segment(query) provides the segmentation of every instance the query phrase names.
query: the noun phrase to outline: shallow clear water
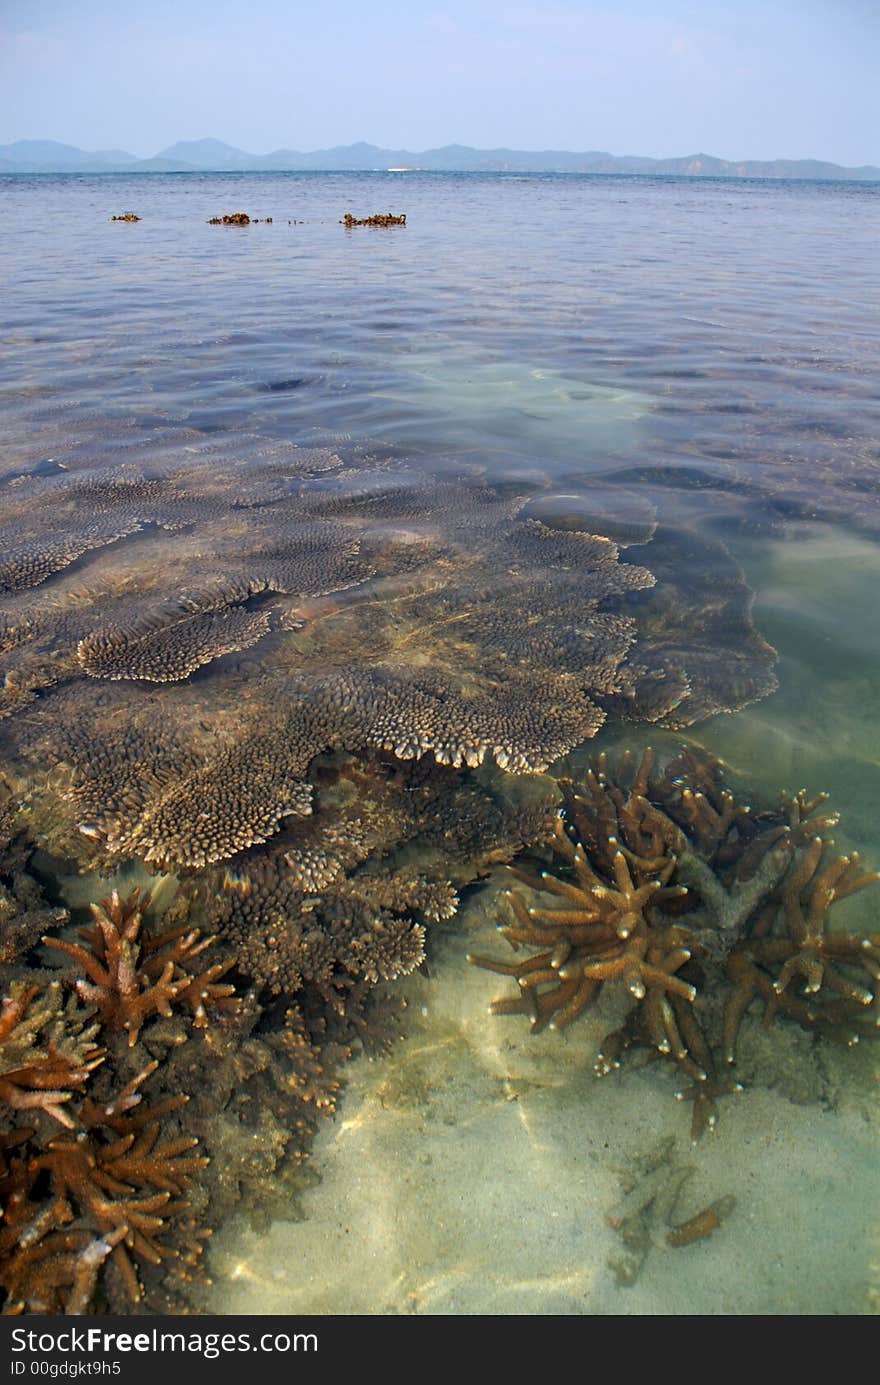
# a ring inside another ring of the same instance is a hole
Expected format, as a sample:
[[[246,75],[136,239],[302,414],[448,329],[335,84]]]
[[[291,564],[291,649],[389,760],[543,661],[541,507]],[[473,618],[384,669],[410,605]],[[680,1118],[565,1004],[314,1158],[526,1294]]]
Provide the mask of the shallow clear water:
[[[588,479],[605,515],[622,523],[649,502],[662,526],[684,526],[728,547],[755,593],[754,622],[779,653],[779,692],[741,711],[709,720],[693,733],[761,797],[785,787],[831,790],[845,844],[880,865],[877,582],[880,575],[880,329],[877,257],[880,185],[375,173],[0,178],[7,262],[0,374],[5,479],[75,465],[111,466],[128,456],[175,460],[209,439],[256,460],[281,443],[375,442],[443,471],[463,459],[495,481],[531,481],[562,493]],[[876,1285],[876,1210],[861,1218],[864,1236],[834,1243],[826,1269],[839,1285],[826,1301],[820,1282],[796,1277],[811,1243],[790,1230],[812,1217],[814,1240],[876,1208],[877,1125],[864,1064],[838,1078],[840,1119],[757,1092],[724,1118],[709,1183],[750,1159],[760,1186],[753,1206],[782,1214],[762,1242],[757,1212],[746,1215],[727,1252],[720,1236],[669,1278],[661,1269],[624,1304],[582,1228],[553,1242],[560,1179],[594,1179],[595,1203],[577,1208],[599,1226],[614,1185],[608,1167],[668,1128],[675,1116],[638,1075],[631,1091],[594,1098],[575,1040],[544,1036],[535,1055],[517,1024],[485,1017],[486,990],[462,964],[467,944],[456,934],[437,948],[437,991],[414,982],[425,1028],[410,1041],[427,1066],[392,1054],[382,1075],[360,1076],[316,1159],[341,1205],[366,1179],[371,1225],[356,1227],[366,1262],[388,1265],[365,1301],[353,1288],[364,1267],[357,1252],[345,1252],[351,1287],[328,1293],[320,1259],[335,1254],[314,1230],[286,1229],[275,1255],[306,1256],[307,1274],[273,1280],[272,1310],[492,1312],[865,1312]],[[345,1135],[390,1106],[406,1110],[424,1099],[405,1090],[407,1073],[422,1091],[460,1083],[459,1100],[423,1116],[425,1167],[443,1184],[443,1232],[417,1192],[398,1193],[415,1134],[388,1127],[344,1158]],[[467,1218],[466,1163],[496,1134],[505,1176],[480,1191],[507,1218],[530,1177],[522,1256],[502,1238],[482,1256],[457,1248]],[[246,1232],[227,1233],[214,1305],[220,1311],[260,1312],[267,1277],[255,1272]],[[512,1122],[493,1085],[527,1071],[536,1100]],[[405,228],[343,230],[341,216],[405,211]],[[681,1306],[682,1280],[698,1292],[708,1255],[724,1289]],[[239,228],[206,226],[209,216],[240,210],[273,222]],[[591,1147],[581,1171],[571,1121]],[[747,1252],[757,1235],[761,1302]],[[143,220],[131,226],[108,218],[132,208]],[[523,1130],[534,1168],[517,1166]],[[814,1137],[817,1177],[802,1165]]]

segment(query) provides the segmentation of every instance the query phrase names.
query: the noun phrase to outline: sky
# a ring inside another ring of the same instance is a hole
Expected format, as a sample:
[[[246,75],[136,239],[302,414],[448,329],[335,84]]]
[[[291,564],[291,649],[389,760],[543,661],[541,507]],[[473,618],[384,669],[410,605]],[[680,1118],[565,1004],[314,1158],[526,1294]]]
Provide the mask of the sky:
[[[455,142],[481,148],[598,150],[661,157],[703,152],[726,158],[816,157],[851,166],[880,161],[880,0],[568,0],[441,0],[423,5],[417,0],[217,0],[0,0],[0,144],[20,139],[54,139],[88,149],[121,149],[145,158],[179,140],[214,137],[258,155],[279,148],[314,150],[362,140],[385,147],[418,151]]]

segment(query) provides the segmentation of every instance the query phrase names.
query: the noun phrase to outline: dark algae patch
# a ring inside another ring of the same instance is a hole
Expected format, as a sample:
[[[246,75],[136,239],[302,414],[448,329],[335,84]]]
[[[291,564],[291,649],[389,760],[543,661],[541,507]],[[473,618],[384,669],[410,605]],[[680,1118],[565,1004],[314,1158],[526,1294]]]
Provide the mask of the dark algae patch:
[[[384,214],[378,213],[362,218],[356,218],[350,213],[346,213],[341,223],[347,229],[358,227],[387,228],[398,225],[402,226],[406,225],[406,214],[400,214],[396,215],[389,212]]]

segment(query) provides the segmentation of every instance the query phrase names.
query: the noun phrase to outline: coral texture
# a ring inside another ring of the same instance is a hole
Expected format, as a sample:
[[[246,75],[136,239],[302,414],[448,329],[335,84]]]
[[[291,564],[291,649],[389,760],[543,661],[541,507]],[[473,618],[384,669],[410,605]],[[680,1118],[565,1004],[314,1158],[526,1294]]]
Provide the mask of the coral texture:
[[[121,465],[23,478],[6,496],[0,576],[0,741],[11,787],[28,802],[35,828],[50,849],[92,867],[136,857],[158,868],[203,867],[262,843],[312,808],[311,762],[327,750],[377,751],[459,767],[493,762],[512,774],[540,770],[596,732],[609,714],[679,725],[761,696],[773,686],[773,652],[752,630],[742,576],[717,546],[657,530],[642,511],[616,527],[604,491],[566,498],[583,516],[558,515],[534,481],[489,485],[477,468],[456,462],[440,472],[354,449],[287,449],[280,460],[239,466],[218,445],[189,449],[184,464]],[[631,541],[643,544],[644,566],[620,552]],[[606,522],[616,539],[581,527]]]

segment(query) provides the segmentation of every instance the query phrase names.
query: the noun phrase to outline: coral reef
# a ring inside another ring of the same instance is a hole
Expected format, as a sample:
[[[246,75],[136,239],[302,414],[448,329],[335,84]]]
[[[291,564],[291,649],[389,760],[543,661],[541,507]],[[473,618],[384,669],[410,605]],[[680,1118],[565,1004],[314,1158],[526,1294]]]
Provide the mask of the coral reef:
[[[77,648],[77,657],[82,668],[91,677],[115,680],[138,679],[155,682],[171,682],[186,678],[197,669],[223,655],[244,650],[259,641],[269,631],[269,617],[266,611],[249,611],[239,607],[229,607],[220,611],[182,617],[164,629],[150,628],[140,633],[133,629],[110,632],[95,632],[81,640]]]
[[[94,1042],[100,1026],[91,1021],[91,1012],[82,1010],[72,996],[64,1003],[61,985],[57,982],[42,988],[13,981],[8,995],[3,998],[0,1016],[0,1098],[14,1111],[42,1111],[63,1126],[73,1129],[73,1122],[64,1107],[75,1093],[81,1092],[95,1068],[103,1061],[104,1051]]]
[[[875,536],[880,532],[880,467],[869,437],[848,437],[845,465],[841,465],[839,438],[818,426],[814,433],[804,427],[805,419],[790,405],[781,405],[777,416],[778,436],[787,438],[786,448],[769,448],[760,408],[742,412],[734,437],[727,429],[722,442],[710,413],[702,419],[696,405],[691,416],[693,426],[684,433],[661,426],[660,458],[635,466],[621,465],[603,477],[607,485],[632,486],[657,503],[686,509],[700,525],[707,517],[713,526],[759,533],[783,533],[794,521],[838,523]]]
[[[348,229],[361,226],[374,227],[387,227],[406,224],[406,214],[395,215],[390,213],[383,214],[375,214],[365,218],[355,218],[351,213],[346,213],[341,223]]]
[[[623,1025],[604,1040],[595,1064],[598,1076],[613,1070],[627,1049],[641,1046],[672,1060],[689,1082],[679,1096],[693,1105],[692,1136],[715,1124],[717,1098],[739,1088],[734,1070],[736,1037],[744,1016],[755,1001],[763,1003],[765,1024],[780,1014],[811,1030],[850,1042],[880,1032],[880,935],[833,932],[828,919],[832,905],[880,879],[863,869],[856,855],[837,855],[831,834],[839,819],[824,809],[825,796],[799,793],[768,812],[738,803],[724,785],[721,763],[691,747],[662,766],[649,748],[638,763],[627,753],[614,771],[602,755],[579,783],[562,780],[563,807],[547,840],[550,859],[539,873],[515,864],[510,870],[518,885],[506,893],[508,917],[499,927],[515,951],[529,954],[510,962],[474,955],[471,962],[515,979],[519,993],[493,1002],[492,1013],[528,1015],[533,1030],[566,1028],[594,1001],[604,984],[621,981],[634,1002]]]
[[[158,1065],[151,1064],[108,1101],[97,1102],[86,1096],[78,1105],[70,1132],[39,1143],[34,1132],[26,1132],[0,1175],[5,1212],[0,1238],[0,1285],[7,1295],[3,1311],[83,1313],[90,1306],[100,1276],[107,1275],[121,1297],[136,1305],[143,1297],[142,1270],[175,1261],[174,1272],[185,1279],[198,1258],[200,1243],[182,1199],[192,1176],[208,1163],[203,1155],[193,1154],[197,1139],[168,1133],[165,1120],[186,1102],[184,1097],[144,1108],[140,1089]],[[42,1197],[37,1189],[49,1183]]]
[[[403,818],[381,816],[392,800],[411,801],[394,767],[346,762],[315,767],[334,855],[319,834],[299,840],[289,832],[273,847],[238,856],[228,893],[211,898],[218,881],[207,871],[161,906],[175,882],[162,882],[155,896],[115,891],[90,907],[92,922],[72,937],[68,910],[48,908],[29,864],[32,851],[8,802],[3,805],[0,868],[41,929],[11,930],[5,937],[0,1030],[0,1305],[5,1313],[180,1312],[198,1308],[207,1230],[238,1208],[265,1216],[273,1198],[287,1216],[308,1169],[304,1162],[318,1119],[333,1110],[339,1085],[337,1070],[356,1042],[374,1048],[384,1042],[382,1014],[394,1009],[371,998],[376,985],[422,962],[425,920],[449,917],[458,900],[450,884],[423,881],[414,870],[381,865],[382,851],[398,842]],[[301,939],[300,952],[312,960],[294,976],[290,948],[283,985],[274,985],[269,957],[286,953],[259,929],[270,918],[265,883],[295,888],[296,909],[273,919],[276,927],[314,915],[313,936]],[[250,869],[255,875],[252,894],[263,901],[251,938],[229,925],[219,939],[203,927],[209,912],[221,923],[226,903],[240,898]],[[362,861],[368,877],[354,889],[343,876]],[[364,790],[375,771],[380,785],[370,802]]]
[[[32,850],[23,831],[14,804],[8,800],[0,803],[0,967],[26,955],[47,930],[55,928],[69,920],[67,909],[49,906],[38,883],[25,867]]]
[[[762,695],[773,686],[773,653],[750,627],[747,590],[731,560],[698,540],[653,531],[640,510],[620,534],[657,556],[662,579],[622,554],[619,542],[571,525],[602,518],[607,496],[583,494],[583,518],[537,505],[534,484],[489,486],[481,474],[459,465],[440,478],[394,457],[304,448],[285,451],[282,465],[251,463],[246,479],[225,454],[198,453],[182,467],[121,465],[24,478],[6,496],[0,608],[0,710],[8,779],[50,851],[77,859],[84,869],[136,857],[158,868],[198,868],[222,861],[281,832],[290,818],[308,815],[314,797],[309,764],[327,749],[382,752],[470,768],[493,761],[512,774],[540,770],[598,730],[608,714],[680,724]],[[677,574],[675,552],[685,552],[688,578]]]
[[[548,815],[545,799],[530,812],[514,807],[507,810],[454,772],[429,760],[398,764],[389,758],[327,757],[316,775],[318,787],[314,816],[284,830],[276,841],[243,853],[221,867],[203,874],[195,886],[201,906],[241,971],[271,994],[291,996],[306,990],[334,1013],[345,1014],[351,994],[411,972],[424,958],[425,926],[449,919],[457,909],[459,888],[536,839]]]

